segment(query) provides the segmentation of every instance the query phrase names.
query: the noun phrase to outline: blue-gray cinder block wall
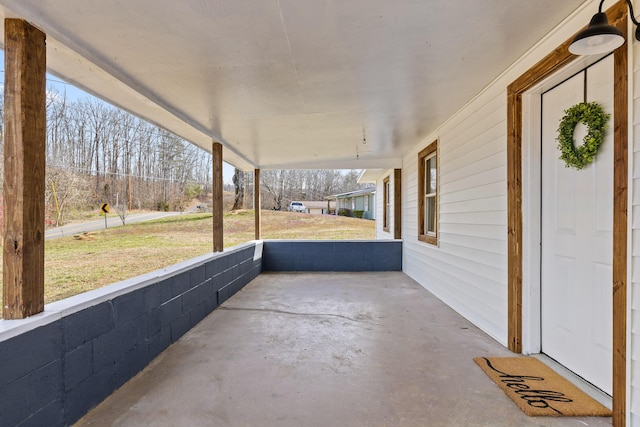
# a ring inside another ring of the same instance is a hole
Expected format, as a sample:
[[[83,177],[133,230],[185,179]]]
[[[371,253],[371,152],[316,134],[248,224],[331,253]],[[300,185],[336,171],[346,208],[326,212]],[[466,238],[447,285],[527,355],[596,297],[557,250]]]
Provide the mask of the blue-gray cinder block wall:
[[[344,272],[379,271],[402,271],[402,240],[376,240],[374,241],[264,241],[262,265],[263,271],[321,271]]]
[[[402,241],[373,241],[274,241],[252,242],[219,254],[201,257],[157,272],[48,305],[44,313],[25,320],[0,321],[0,426],[63,426],[72,424],[142,369],[154,358],[216,308],[263,271],[402,271]]]
[[[111,298],[103,298],[83,309],[66,314],[62,313],[53,321],[0,341],[0,424],[8,426],[62,426],[72,424],[142,369],[153,359],[223,302],[261,273],[261,260],[256,256],[256,242],[228,252],[203,259],[167,275],[159,275],[157,280]]]

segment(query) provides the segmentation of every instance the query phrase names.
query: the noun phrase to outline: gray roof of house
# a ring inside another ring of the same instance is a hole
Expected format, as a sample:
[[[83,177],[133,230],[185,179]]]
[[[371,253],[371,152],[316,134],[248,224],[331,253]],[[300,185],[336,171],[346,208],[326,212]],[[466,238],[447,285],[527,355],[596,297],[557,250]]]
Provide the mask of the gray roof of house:
[[[354,191],[327,196],[326,198],[334,199],[339,198],[347,198],[362,195],[371,194],[375,194],[376,190],[376,188],[372,186],[373,187],[369,187]]]

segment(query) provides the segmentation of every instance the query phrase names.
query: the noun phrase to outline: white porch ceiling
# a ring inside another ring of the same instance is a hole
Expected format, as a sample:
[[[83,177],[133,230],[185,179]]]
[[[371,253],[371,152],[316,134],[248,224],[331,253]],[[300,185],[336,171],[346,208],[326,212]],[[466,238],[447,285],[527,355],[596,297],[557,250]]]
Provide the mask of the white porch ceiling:
[[[0,0],[1,16],[26,19],[46,32],[48,71],[112,103],[153,122],[210,151],[212,139],[225,145],[224,160],[242,168],[401,168],[401,156],[454,113],[581,4],[582,0],[149,0]]]

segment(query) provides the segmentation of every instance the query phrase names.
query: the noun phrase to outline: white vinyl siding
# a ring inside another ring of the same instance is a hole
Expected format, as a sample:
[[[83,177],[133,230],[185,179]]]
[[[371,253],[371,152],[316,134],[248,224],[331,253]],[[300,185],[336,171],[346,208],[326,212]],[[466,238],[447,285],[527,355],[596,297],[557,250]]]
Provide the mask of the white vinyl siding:
[[[403,251],[403,268],[406,273],[484,331],[507,346],[507,160],[506,155],[507,133],[507,86],[587,24],[594,13],[597,3],[587,2],[513,64],[484,90],[438,128],[418,141],[403,157],[402,219]],[[630,36],[630,59],[634,73],[628,77],[631,85],[630,110],[629,160],[631,167],[629,181],[630,204],[629,209],[629,255],[630,259],[629,298],[628,350],[629,363],[627,422],[631,425],[640,425],[640,310],[640,138],[633,135],[640,135],[640,110],[633,107],[640,106],[640,44]],[[439,209],[438,228],[439,246],[426,245],[418,240],[418,167],[417,154],[436,138],[439,142]],[[385,171],[377,182],[379,202],[382,202],[382,180],[390,171]],[[378,238],[387,238],[379,221]]]
[[[471,115],[465,115],[459,122],[452,120],[436,134],[424,139],[423,143],[405,156],[403,174],[406,178],[407,188],[403,198],[403,232],[405,247],[403,255],[405,272],[481,328],[505,344],[507,340],[507,298],[506,129],[506,94],[502,92],[478,106]],[[439,140],[438,248],[418,241],[417,195],[418,163],[414,160],[417,153],[435,139]]]
[[[507,344],[507,166],[506,150],[507,138],[506,87],[576,31],[591,18],[586,9],[582,15],[577,14],[571,22],[572,27],[561,26],[520,60],[432,134],[428,135],[403,157],[403,200],[404,271],[453,308],[503,344]],[[438,246],[427,245],[418,240],[418,187],[418,164],[415,160],[419,152],[434,140],[438,140],[439,187],[438,192]]]
[[[507,86],[581,28],[593,16],[593,9],[585,6],[546,37],[440,127],[417,143],[403,158],[403,189],[402,200],[404,249],[403,254],[403,267],[405,272],[465,317],[506,346],[507,338],[507,160],[506,152],[507,136]],[[417,154],[434,140],[438,140],[439,187],[438,192],[438,246],[428,245],[418,240],[418,167]],[[377,185],[382,186],[382,175]]]

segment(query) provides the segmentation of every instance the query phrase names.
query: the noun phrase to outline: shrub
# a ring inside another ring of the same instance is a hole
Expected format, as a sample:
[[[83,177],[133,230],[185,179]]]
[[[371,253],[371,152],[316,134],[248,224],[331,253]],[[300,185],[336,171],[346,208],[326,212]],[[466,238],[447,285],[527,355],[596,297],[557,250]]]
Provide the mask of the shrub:
[[[185,195],[188,199],[192,199],[197,198],[202,196],[204,192],[202,188],[199,184],[195,183],[187,184],[187,185],[185,189]]]

